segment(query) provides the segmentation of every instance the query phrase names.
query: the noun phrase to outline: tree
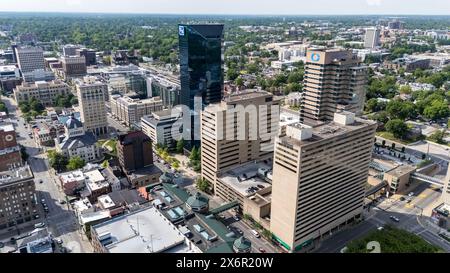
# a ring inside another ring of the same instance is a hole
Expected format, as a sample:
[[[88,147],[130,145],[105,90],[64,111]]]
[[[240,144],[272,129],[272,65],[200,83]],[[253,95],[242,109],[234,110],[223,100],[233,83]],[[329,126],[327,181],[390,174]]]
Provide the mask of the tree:
[[[428,138],[431,141],[435,142],[439,144],[446,144],[446,141],[444,139],[446,135],[446,134],[445,130],[437,130],[431,134]]]
[[[48,155],[50,166],[58,172],[64,171],[66,167],[68,162],[67,158],[64,155],[53,150],[49,151],[48,150]]]
[[[70,171],[74,170],[79,169],[85,166],[85,160],[79,157],[80,156],[75,156],[70,158],[67,165],[66,164],[66,168]]]
[[[401,94],[411,94],[412,92],[412,88],[408,85],[405,85],[401,86],[399,90]]]
[[[398,100],[391,100],[388,104],[386,109],[392,119],[399,119],[403,120],[407,118],[412,118],[416,115],[415,106],[412,102],[405,102]]]
[[[209,189],[210,185],[210,184],[207,179],[202,178],[198,178],[196,182],[196,187],[201,191],[205,192]]]
[[[235,83],[238,87],[242,87],[244,85],[244,81],[240,76],[236,78]]]
[[[395,119],[388,121],[386,124],[386,130],[391,133],[392,133],[395,138],[403,139],[406,135],[408,131],[408,128],[405,122],[399,119]]]
[[[176,151],[177,153],[182,154],[184,149],[185,143],[184,139],[182,137],[181,139],[177,141],[176,146]]]
[[[430,106],[425,107],[424,112],[424,116],[428,118],[433,120],[437,120],[443,118],[448,118],[450,115],[450,110],[448,105],[445,101],[441,100],[433,100]]]

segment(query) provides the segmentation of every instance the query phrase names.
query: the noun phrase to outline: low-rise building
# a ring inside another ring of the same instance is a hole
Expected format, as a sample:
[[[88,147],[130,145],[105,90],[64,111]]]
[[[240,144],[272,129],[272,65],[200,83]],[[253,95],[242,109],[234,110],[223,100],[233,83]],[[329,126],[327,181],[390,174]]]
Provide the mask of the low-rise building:
[[[65,124],[65,131],[64,135],[59,136],[55,138],[55,142],[56,150],[61,153],[67,157],[73,157],[78,156],[87,162],[93,162],[101,160],[103,156],[100,147],[96,145],[97,139],[93,133],[89,131],[86,132],[84,128],[82,123],[72,115],[68,119]]]
[[[37,81],[39,82],[29,83],[24,82],[22,85],[18,86],[13,90],[15,99],[17,103],[26,102],[34,98],[40,102],[45,106],[50,106],[54,105],[58,96],[63,95],[68,95],[70,92],[70,87],[66,83],[59,81],[46,82],[44,81]]]
[[[100,253],[200,253],[201,251],[178,230],[176,226],[169,221],[154,207],[148,207],[141,210],[115,218],[100,224],[92,226],[91,231],[92,244],[95,252]]]

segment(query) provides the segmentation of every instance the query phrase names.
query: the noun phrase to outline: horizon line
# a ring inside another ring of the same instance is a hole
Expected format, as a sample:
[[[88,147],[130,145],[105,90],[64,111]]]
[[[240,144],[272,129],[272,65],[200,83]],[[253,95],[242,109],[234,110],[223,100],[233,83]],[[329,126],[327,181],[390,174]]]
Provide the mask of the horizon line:
[[[379,13],[359,13],[337,14],[330,13],[318,14],[310,13],[312,14],[280,14],[258,13],[253,14],[227,13],[156,13],[134,12],[108,12],[86,11],[0,11],[0,15],[2,13],[20,13],[43,14],[83,14],[120,15],[170,15],[193,16],[271,16],[276,17],[285,16],[289,17],[302,16],[450,16],[450,14],[419,14],[421,13],[413,14],[414,13],[406,14],[401,14]]]

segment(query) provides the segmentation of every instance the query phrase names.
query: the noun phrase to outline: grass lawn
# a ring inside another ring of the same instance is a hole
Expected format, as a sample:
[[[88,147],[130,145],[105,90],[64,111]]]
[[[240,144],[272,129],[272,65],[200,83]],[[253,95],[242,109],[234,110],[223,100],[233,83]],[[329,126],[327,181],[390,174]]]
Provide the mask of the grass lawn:
[[[376,132],[376,135],[383,138],[394,141],[400,143],[404,145],[407,145],[415,142],[421,140],[425,139],[424,138],[423,135],[421,138],[411,139],[407,139],[403,140],[395,138],[392,133],[384,131],[379,131],[381,132]]]
[[[363,238],[350,242],[345,253],[369,253],[372,251],[367,249],[367,244],[372,241],[379,242],[381,253],[434,253],[443,252],[443,250],[436,246],[430,244],[418,236],[410,232],[387,225],[383,230],[377,230],[370,233]]]

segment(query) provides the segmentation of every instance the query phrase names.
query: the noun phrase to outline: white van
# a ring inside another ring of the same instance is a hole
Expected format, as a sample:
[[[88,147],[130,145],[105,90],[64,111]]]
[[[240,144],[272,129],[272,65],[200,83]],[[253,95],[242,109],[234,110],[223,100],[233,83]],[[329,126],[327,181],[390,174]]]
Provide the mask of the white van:
[[[257,238],[260,238],[260,235],[256,230],[252,229],[251,231],[253,235]]]

